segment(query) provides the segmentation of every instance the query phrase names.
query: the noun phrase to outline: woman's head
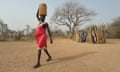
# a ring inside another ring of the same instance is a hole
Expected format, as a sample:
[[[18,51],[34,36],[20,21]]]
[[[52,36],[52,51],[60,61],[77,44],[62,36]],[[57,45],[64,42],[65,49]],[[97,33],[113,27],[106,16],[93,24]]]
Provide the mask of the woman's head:
[[[43,22],[45,21],[45,16],[40,16],[40,21]]]

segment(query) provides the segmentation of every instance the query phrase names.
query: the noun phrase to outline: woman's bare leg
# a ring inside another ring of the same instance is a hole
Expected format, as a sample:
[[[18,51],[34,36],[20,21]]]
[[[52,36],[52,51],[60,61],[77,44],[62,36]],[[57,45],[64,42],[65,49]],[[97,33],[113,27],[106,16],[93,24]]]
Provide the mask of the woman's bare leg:
[[[39,49],[38,52],[37,64],[33,67],[36,68],[42,65],[40,63],[41,53],[41,49]]]
[[[52,59],[52,58],[47,49],[44,49],[44,52],[47,54],[48,58],[46,61],[51,61]]]

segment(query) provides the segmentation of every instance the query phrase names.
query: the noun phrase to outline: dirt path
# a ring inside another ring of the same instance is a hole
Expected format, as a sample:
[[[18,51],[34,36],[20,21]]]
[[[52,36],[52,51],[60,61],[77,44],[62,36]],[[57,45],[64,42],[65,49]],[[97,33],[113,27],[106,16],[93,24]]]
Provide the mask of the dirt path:
[[[40,68],[34,69],[33,70],[33,65],[35,65],[36,61],[37,53],[35,41],[27,42],[0,42],[0,72],[120,72],[120,40],[108,40],[108,43],[106,44],[97,44],[81,43],[77,43],[71,40],[67,39],[56,39],[55,38],[53,46],[48,43],[48,49],[51,54],[52,54],[53,58],[54,59],[50,62],[47,62],[45,61],[47,57],[43,51],[42,54],[41,62],[42,66]]]

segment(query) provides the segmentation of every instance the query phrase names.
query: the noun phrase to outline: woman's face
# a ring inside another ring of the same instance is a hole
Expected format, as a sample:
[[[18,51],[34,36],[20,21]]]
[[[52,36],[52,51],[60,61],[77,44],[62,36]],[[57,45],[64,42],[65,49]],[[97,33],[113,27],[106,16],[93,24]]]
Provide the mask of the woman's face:
[[[45,18],[45,16],[40,16],[40,21],[43,22],[44,22]]]

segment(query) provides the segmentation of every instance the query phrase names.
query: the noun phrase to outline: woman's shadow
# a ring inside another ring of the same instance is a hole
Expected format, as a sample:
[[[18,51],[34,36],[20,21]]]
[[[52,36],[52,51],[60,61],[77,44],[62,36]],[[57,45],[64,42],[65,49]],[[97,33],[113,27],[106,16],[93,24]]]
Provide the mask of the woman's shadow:
[[[83,53],[71,56],[58,58],[54,59],[53,60],[52,62],[45,64],[41,65],[44,66],[45,66],[53,64],[59,63],[72,60],[79,58],[80,58],[90,55],[97,53],[98,52],[85,52],[87,53]]]

